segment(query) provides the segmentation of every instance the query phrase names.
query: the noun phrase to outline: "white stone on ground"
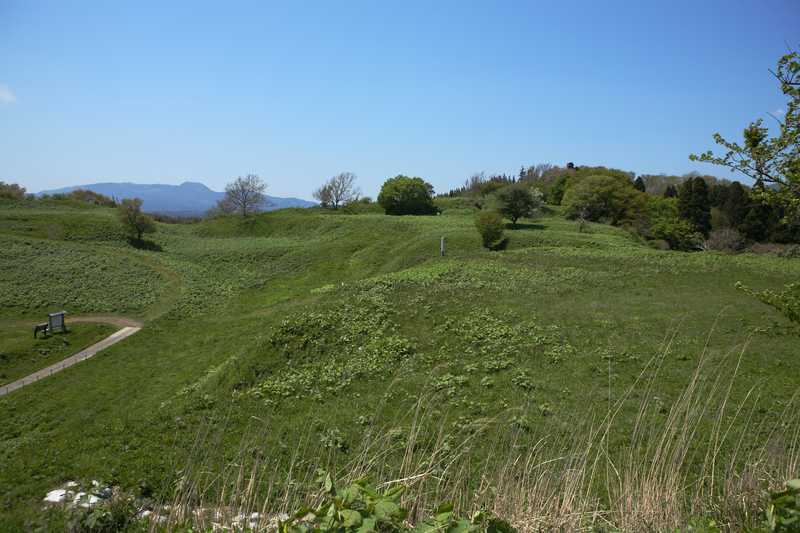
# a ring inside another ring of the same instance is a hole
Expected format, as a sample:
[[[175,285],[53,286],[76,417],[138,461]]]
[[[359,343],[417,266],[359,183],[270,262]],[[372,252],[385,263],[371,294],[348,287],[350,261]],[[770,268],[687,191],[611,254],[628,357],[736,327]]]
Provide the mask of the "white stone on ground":
[[[52,503],[61,503],[66,500],[68,491],[65,489],[56,489],[48,492],[44,499],[45,502]]]

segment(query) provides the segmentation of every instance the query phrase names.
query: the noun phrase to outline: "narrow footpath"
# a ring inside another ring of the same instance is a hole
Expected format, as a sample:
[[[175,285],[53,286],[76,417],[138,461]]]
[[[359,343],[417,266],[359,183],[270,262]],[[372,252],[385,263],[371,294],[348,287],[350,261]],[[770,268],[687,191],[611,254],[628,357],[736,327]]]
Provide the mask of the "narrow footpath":
[[[126,325],[126,326],[102,340],[75,354],[65,359],[9,384],[0,387],[0,397],[7,394],[62,370],[89,358],[93,356],[100,351],[132,335],[141,329],[141,325]],[[72,320],[73,322],[80,321],[107,321],[105,320],[97,320],[92,317],[90,319],[76,320]]]

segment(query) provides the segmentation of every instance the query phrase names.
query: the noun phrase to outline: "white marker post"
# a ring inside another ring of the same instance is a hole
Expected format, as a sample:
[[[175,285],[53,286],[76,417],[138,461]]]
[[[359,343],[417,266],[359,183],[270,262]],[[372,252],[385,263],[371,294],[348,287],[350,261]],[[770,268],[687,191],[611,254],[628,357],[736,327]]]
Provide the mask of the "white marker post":
[[[442,236],[440,242],[440,255],[443,256],[445,255],[445,240],[444,236]]]

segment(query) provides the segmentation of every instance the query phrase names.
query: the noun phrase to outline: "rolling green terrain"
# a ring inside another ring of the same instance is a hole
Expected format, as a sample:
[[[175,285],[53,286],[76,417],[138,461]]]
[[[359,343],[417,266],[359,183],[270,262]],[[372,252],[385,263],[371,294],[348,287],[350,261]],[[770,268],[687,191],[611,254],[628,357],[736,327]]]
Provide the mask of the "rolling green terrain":
[[[602,444],[607,456],[623,458],[628,449],[648,449],[648,440],[636,432],[646,405],[647,431],[674,423],[671,408],[686,401],[684,394],[698,367],[697,387],[708,386],[701,399],[727,398],[726,405],[695,413],[688,453],[680,462],[690,480],[703,478],[706,442],[715,440],[720,463],[768,442],[792,455],[798,452],[776,429],[794,427],[786,412],[798,390],[800,339],[786,320],[733,286],[737,281],[756,289],[776,289],[800,277],[800,261],[768,255],[670,252],[650,249],[619,228],[590,223],[586,232],[554,213],[520,223],[504,252],[482,250],[470,210],[450,200],[441,216],[391,217],[374,213],[352,214],[315,209],[278,211],[246,218],[226,217],[193,224],[159,224],[151,246],[136,248],[123,239],[111,209],[0,206],[0,321],[31,319],[62,307],[70,313],[107,313],[144,319],[141,332],[84,362],[0,399],[0,530],[15,529],[36,518],[44,492],[68,480],[102,479],[167,500],[173,497],[176,482],[193,470],[225,471],[226,465],[259,462],[280,482],[260,484],[255,491],[301,498],[313,485],[307,474],[320,465],[344,477],[358,464],[366,475],[379,482],[409,475],[406,445],[413,433],[418,450],[458,450],[464,460],[456,472],[433,461],[415,465],[439,474],[429,499],[450,498],[467,508],[484,475],[503,460],[498,442],[513,441],[508,449],[558,448],[583,439],[615,413]],[[615,494],[607,471],[588,482],[601,508],[611,508]],[[385,436],[373,462],[364,461],[364,441],[380,431]],[[210,499],[227,481],[210,475],[203,497]],[[439,258],[439,239],[446,238],[447,255]],[[420,508],[437,503],[424,497],[414,504]]]

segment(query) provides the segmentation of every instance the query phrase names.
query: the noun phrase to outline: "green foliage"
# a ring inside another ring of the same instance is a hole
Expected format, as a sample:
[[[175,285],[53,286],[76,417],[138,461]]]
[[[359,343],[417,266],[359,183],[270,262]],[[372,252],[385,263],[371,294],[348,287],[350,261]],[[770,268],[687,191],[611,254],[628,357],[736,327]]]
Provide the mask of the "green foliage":
[[[453,513],[453,504],[443,504],[438,507],[431,518],[423,521],[414,528],[414,533],[476,533],[480,532],[493,533],[511,533],[516,531],[508,522],[496,517],[485,511],[479,511],[473,514],[470,519],[459,518]]]
[[[707,236],[711,227],[710,201],[708,195],[708,187],[705,181],[701,177],[689,178],[681,184],[678,194],[678,211],[681,217],[687,220],[694,226],[696,230]]]
[[[750,204],[743,219],[737,227],[749,239],[760,242],[769,240],[775,236],[780,224],[780,213],[771,205],[758,200]]]
[[[740,283],[736,283],[736,287],[775,309],[796,325],[800,327],[800,283],[791,283],[786,285],[782,291],[765,290],[761,291],[753,291]]]
[[[0,181],[0,199],[15,200],[21,200],[25,197],[26,189],[17,184],[11,183],[7,183]]]
[[[651,233],[653,238],[665,241],[669,244],[670,248],[675,250],[690,251],[700,249],[703,239],[703,235],[697,231],[694,225],[690,221],[680,218],[658,218],[651,228]]]
[[[443,504],[436,509],[431,517],[422,521],[413,528],[404,521],[409,512],[399,504],[405,487],[399,485],[379,491],[365,480],[360,480],[341,490],[337,490],[330,475],[324,472],[319,472],[319,481],[324,489],[322,502],[314,508],[302,508],[287,520],[278,524],[278,533],[369,533],[374,532],[397,533],[404,532],[431,533],[437,532],[446,533],[511,533],[515,531],[507,522],[483,511],[475,513],[470,519],[460,519],[455,515],[451,504]]]
[[[365,480],[358,481],[341,490],[337,490],[329,474],[320,471],[320,481],[324,488],[324,496],[322,502],[314,508],[302,508],[287,520],[279,523],[278,533],[337,533],[354,532],[362,533],[375,532],[398,532],[408,530],[403,522],[408,512],[400,506],[399,502],[404,488],[398,485],[382,492],[369,485]]]
[[[637,220],[642,214],[645,208],[645,198],[643,194],[633,188],[629,181],[617,177],[598,175],[583,178],[579,180],[573,180],[567,190],[562,203],[565,207],[564,214],[569,218],[575,219],[581,217],[591,221],[603,221],[616,225]]]
[[[514,184],[502,188],[496,194],[499,212],[511,220],[513,225],[516,225],[518,219],[522,217],[530,217],[542,204],[541,193],[537,190],[533,190],[529,187],[522,184]]]
[[[342,210],[345,214],[383,214],[384,210],[379,204],[368,197],[362,197],[357,200],[347,203]]]
[[[386,376],[414,353],[409,340],[395,333],[396,329],[389,319],[390,302],[387,298],[386,289],[377,288],[364,291],[324,312],[304,313],[286,318],[260,351],[276,350],[290,363],[284,369],[272,368],[271,375],[250,389],[249,394],[271,405],[288,398],[321,398],[325,393],[336,394],[363,378]]]
[[[800,479],[793,479],[786,482],[786,489],[779,491],[771,492],[767,509],[765,524],[769,532],[774,533],[783,533],[800,532]]]
[[[482,210],[475,216],[475,225],[481,237],[482,245],[486,248],[490,249],[496,246],[503,240],[504,230],[504,223],[501,215],[493,211]]]
[[[545,193],[545,197],[548,203],[555,205],[562,205],[564,195],[567,189],[569,182],[569,175],[562,175],[557,179]]]
[[[421,178],[399,175],[385,181],[378,196],[378,202],[388,215],[429,215],[436,214],[437,210],[432,199],[433,187]]]
[[[155,233],[156,227],[152,218],[141,211],[142,200],[137,198],[133,199],[123,199],[118,208],[119,219],[123,226],[133,238],[140,242],[144,233]]]
[[[77,189],[68,193],[69,197],[78,201],[81,202],[104,207],[116,207],[116,202],[111,198],[102,194],[86,189]]]
[[[786,110],[780,123],[778,135],[770,138],[768,128],[764,126],[761,118],[753,122],[743,131],[743,145],[727,140],[718,133],[713,134],[715,142],[726,150],[723,156],[716,155],[710,150],[699,155],[691,154],[690,160],[706,162],[725,167],[742,173],[757,181],[776,186],[762,189],[756,193],[768,203],[784,207],[791,218],[800,217],[800,63],[797,52],[792,52],[781,57],[773,74],[780,85],[781,91],[787,99]]]
[[[661,219],[673,219],[679,217],[678,211],[677,200],[674,198],[661,197],[655,196],[647,196],[647,217],[651,222],[655,222]]]
[[[748,192],[738,181],[731,183],[726,192],[724,200],[721,203],[721,207],[731,228],[738,229],[744,220],[750,203]]]

